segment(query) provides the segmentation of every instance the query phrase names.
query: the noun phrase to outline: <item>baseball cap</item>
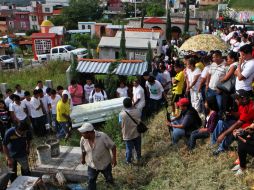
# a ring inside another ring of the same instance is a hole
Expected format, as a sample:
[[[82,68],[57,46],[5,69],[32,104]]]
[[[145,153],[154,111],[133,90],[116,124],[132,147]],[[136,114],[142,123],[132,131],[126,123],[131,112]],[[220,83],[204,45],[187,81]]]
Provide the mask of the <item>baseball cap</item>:
[[[232,96],[235,98],[245,98],[243,97],[248,98],[250,96],[249,92],[243,89],[239,89],[241,90],[237,90],[235,94]]]
[[[79,128],[78,129],[79,132],[82,133],[89,132],[90,131],[94,131],[94,127],[93,126],[91,123],[83,123],[81,127]]]
[[[189,99],[187,98],[182,98],[177,102],[177,106],[188,106],[190,103]]]

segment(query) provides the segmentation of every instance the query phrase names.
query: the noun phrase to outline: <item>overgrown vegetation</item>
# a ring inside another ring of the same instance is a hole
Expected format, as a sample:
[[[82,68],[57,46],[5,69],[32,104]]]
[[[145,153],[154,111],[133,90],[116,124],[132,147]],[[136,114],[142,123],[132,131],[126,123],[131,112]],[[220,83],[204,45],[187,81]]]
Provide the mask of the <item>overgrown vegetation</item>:
[[[237,10],[252,10],[252,11],[254,10],[253,1],[254,0],[230,0],[229,3],[229,7],[233,8]]]
[[[20,84],[21,85],[23,89],[32,91],[34,87],[35,87],[38,80],[42,80],[43,81],[48,80],[52,80],[55,88],[57,85],[61,85],[65,87],[67,86],[66,75],[65,73],[67,68],[69,65],[69,63],[61,61],[51,61],[50,63],[44,66],[40,67],[32,68],[28,68],[20,71],[14,70],[8,71],[4,71],[0,72],[0,79],[1,83],[7,83],[9,88],[10,88],[14,89],[16,84]]]

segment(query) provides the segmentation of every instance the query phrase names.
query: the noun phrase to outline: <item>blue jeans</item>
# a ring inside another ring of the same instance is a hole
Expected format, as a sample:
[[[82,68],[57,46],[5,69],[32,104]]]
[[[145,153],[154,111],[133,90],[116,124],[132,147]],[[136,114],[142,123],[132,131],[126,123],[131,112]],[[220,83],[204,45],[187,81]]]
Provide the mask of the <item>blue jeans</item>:
[[[173,144],[177,144],[180,139],[185,136],[185,130],[180,128],[174,128],[174,127],[171,129],[169,130],[172,130],[172,140]],[[180,120],[176,120],[171,123],[177,125],[181,124]]]
[[[140,160],[141,158],[141,136],[140,136],[136,138],[131,140],[127,140],[125,141],[126,149],[126,162],[127,162],[131,163],[132,161],[132,151],[134,147],[137,155],[137,160]]]
[[[221,134],[230,127],[236,122],[235,120],[231,120],[225,121],[219,120],[216,126],[216,127],[213,132],[211,140],[211,144],[216,144],[217,139],[220,135]],[[224,139],[219,145],[218,149],[219,151],[223,151],[229,148],[230,144],[233,142],[234,138],[233,134],[228,134],[230,135],[227,135]]]
[[[199,139],[204,139],[209,137],[210,133],[208,132],[199,132],[199,129],[196,130],[191,133],[191,134],[188,145],[189,147],[189,149],[194,149],[196,145],[196,140]]]
[[[57,125],[59,125],[56,119],[57,115],[56,117],[56,114],[51,114],[52,124],[52,126],[57,134],[59,131],[59,126]]]
[[[96,190],[96,181],[99,173],[101,172],[104,176],[106,180],[107,183],[113,183],[112,168],[111,163],[103,170],[98,170],[94,169],[89,166],[88,167],[88,190]]]
[[[58,122],[59,126],[59,129],[57,135],[58,138],[64,138],[69,132],[69,122]]]
[[[209,88],[207,92],[207,97],[216,96],[217,103],[220,111],[222,110],[222,95],[217,93],[216,91]]]

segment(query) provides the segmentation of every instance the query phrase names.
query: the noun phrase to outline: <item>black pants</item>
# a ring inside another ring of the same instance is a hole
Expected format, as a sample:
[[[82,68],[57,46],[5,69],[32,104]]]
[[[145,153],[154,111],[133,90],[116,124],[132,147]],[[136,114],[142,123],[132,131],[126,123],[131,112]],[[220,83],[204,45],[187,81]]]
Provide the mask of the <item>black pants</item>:
[[[239,140],[238,143],[238,154],[240,162],[240,167],[242,168],[246,168],[246,166],[247,160],[246,162],[247,154],[248,154],[252,156],[254,156],[254,146],[246,143],[243,143],[243,142]]]
[[[99,173],[101,172],[104,176],[106,180],[107,183],[113,183],[112,170],[112,168],[111,163],[103,170],[97,170],[92,168],[88,166],[88,190],[96,190],[96,181]]]
[[[43,116],[36,118],[32,118],[32,123],[35,135],[38,136],[45,136],[46,134],[46,126],[45,128],[46,121],[46,117],[44,114]]]

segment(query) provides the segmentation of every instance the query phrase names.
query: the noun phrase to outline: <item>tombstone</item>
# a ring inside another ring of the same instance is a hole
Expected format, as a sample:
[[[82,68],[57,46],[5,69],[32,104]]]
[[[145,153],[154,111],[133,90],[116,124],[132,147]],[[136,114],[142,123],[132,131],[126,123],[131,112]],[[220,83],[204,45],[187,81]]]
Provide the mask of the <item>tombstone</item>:
[[[7,88],[8,88],[7,83],[1,83],[0,85],[0,89],[1,93],[5,96],[4,97],[6,96],[6,92]]]
[[[53,84],[52,80],[45,80],[45,86],[47,86],[49,88],[53,88]]]

